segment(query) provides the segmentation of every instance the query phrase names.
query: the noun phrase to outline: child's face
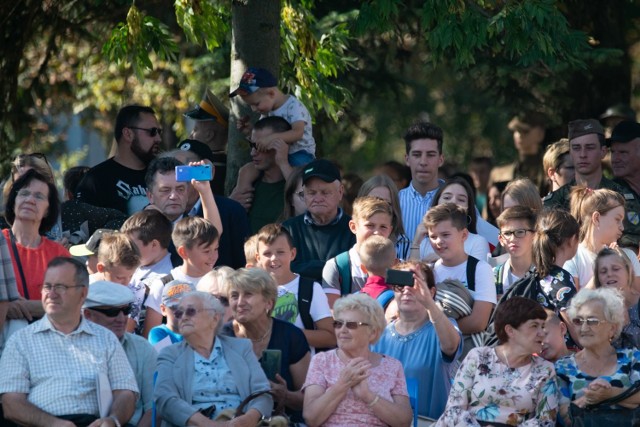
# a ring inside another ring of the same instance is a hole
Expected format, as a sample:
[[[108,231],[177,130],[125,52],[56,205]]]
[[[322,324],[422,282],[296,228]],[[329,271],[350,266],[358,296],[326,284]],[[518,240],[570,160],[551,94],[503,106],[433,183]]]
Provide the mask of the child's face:
[[[178,302],[173,302],[169,305],[160,304],[161,313],[166,317],[167,321],[166,325],[171,331],[178,332],[179,330],[178,321],[175,317],[173,313],[178,306]]]
[[[610,255],[599,258],[597,264],[597,273],[599,281],[603,287],[612,287],[621,291],[624,295],[627,301],[638,299],[638,294],[630,285],[630,281],[629,274],[623,260],[617,255]]]
[[[185,247],[185,251],[186,257],[185,262],[190,267],[190,271],[189,275],[196,277],[202,276],[213,269],[218,258],[218,240],[217,240],[210,244],[203,243],[205,244],[196,245],[190,249]]]
[[[523,257],[531,254],[532,250],[532,245],[534,234],[531,230],[533,228],[524,220],[509,220],[500,229],[499,241],[509,254],[511,257]],[[521,233],[525,232],[524,236],[520,237],[516,237],[515,233]]]
[[[137,268],[135,267],[130,268],[120,265],[116,265],[118,266],[104,267],[103,274],[105,280],[124,285],[128,285],[131,283],[131,279]]]
[[[453,203],[457,205],[462,208],[466,212],[468,211],[469,203],[467,192],[463,186],[459,184],[449,184],[443,191],[437,203],[438,204],[449,203]]]
[[[623,206],[618,206],[615,208],[610,210],[604,214],[599,215],[599,219],[597,224],[593,224],[593,228],[597,235],[598,241],[604,244],[609,244],[618,240],[621,236],[624,229],[623,222],[625,215],[625,211]]]
[[[565,340],[566,327],[556,319],[555,320],[550,315],[545,322],[545,337],[543,341],[541,356],[545,359],[554,362],[566,354],[567,350]]]
[[[294,259],[296,254],[296,250],[290,246],[286,237],[285,236],[281,236],[274,240],[272,244],[267,244],[263,242],[258,242],[257,266],[272,274],[277,278],[282,277],[286,274],[291,275],[290,264]]]
[[[464,253],[464,243],[468,235],[468,232],[466,228],[459,230],[453,226],[450,220],[445,220],[428,229],[428,234],[430,242],[436,254],[445,261],[449,259],[454,259]]]
[[[272,111],[274,106],[274,98],[271,91],[265,89],[261,89],[249,95],[241,96],[244,102],[248,104],[251,107],[252,111],[256,111],[262,114],[265,114]]]
[[[391,216],[385,213],[377,213],[366,219],[352,219],[349,223],[350,229],[356,236],[356,242],[361,243],[369,237],[373,235],[379,235],[388,238],[392,231],[392,220]]]

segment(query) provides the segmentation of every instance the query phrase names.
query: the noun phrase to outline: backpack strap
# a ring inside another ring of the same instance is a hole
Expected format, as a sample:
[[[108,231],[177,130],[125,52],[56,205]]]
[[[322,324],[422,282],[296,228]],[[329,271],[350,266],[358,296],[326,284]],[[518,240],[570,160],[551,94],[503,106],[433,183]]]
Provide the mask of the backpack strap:
[[[160,278],[161,282],[162,282],[163,286],[175,279],[171,273],[168,274]]]
[[[381,305],[384,311],[385,308],[386,309],[390,302],[394,297],[394,293],[392,289],[387,289],[378,295],[377,300]]]
[[[314,281],[306,277],[300,276],[299,279],[297,303],[298,303],[298,311],[305,329],[312,330],[316,328],[310,313],[311,303],[313,295]]]
[[[468,256],[467,264],[466,266],[467,288],[471,291],[475,291],[476,268],[479,261],[478,259],[472,256]]]
[[[341,296],[347,295],[351,293],[351,284],[352,276],[351,278],[350,257],[348,251],[346,251],[339,254],[335,257],[335,261],[338,269],[340,286],[341,292]]]
[[[504,292],[503,282],[504,276],[504,267],[505,263],[498,265],[494,274],[495,278],[495,282],[496,292],[498,295],[502,295]]]

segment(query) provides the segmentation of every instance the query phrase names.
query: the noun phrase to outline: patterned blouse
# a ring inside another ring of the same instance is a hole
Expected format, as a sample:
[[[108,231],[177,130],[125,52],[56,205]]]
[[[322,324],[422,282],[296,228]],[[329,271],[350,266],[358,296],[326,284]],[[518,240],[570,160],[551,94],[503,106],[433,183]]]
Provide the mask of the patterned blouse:
[[[555,426],[557,413],[557,393],[555,372],[552,363],[533,355],[530,364],[517,368],[510,368],[497,358],[495,348],[487,347],[479,347],[471,350],[460,366],[451,389],[445,411],[436,424],[436,427],[463,426],[479,426],[481,422],[521,426]]]

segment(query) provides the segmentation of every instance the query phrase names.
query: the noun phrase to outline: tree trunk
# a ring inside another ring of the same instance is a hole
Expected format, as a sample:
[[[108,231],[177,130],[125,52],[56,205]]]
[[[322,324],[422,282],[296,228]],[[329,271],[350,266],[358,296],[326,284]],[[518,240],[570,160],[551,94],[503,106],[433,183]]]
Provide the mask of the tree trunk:
[[[233,0],[232,5],[232,33],[230,87],[232,91],[237,87],[244,71],[249,67],[259,67],[268,69],[275,76],[279,76],[280,50],[280,12],[281,4],[279,0]],[[236,128],[237,119],[251,114],[251,109],[238,97],[231,98],[231,109],[228,142],[227,172],[225,188],[228,195],[235,185],[238,169],[249,160],[249,145],[243,142],[245,138]]]

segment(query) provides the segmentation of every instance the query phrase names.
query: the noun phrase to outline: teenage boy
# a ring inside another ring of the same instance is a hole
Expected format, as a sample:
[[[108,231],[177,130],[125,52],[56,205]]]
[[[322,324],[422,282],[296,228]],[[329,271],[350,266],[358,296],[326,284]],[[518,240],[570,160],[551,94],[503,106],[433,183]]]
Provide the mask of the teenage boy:
[[[291,237],[287,230],[278,224],[267,224],[257,232],[257,241],[256,266],[263,269],[271,274],[278,284],[278,296],[273,312],[273,317],[292,323],[302,330],[311,347],[327,348],[335,347],[336,341],[333,325],[333,320],[326,296],[320,284],[314,282],[310,279],[303,278],[291,271],[290,265],[297,254]]]
[[[464,250],[464,242],[468,236],[466,211],[452,203],[445,203],[431,208],[426,214],[424,222],[432,247],[440,258],[433,267],[436,283],[440,283],[446,279],[455,279],[460,281],[470,292],[474,300],[472,313],[468,316],[459,318],[458,323],[461,332],[466,335],[480,332],[486,329],[491,312],[496,303],[496,292],[492,268],[487,262],[469,257]]]
[[[356,238],[356,243],[349,251],[341,253],[326,262],[322,274],[324,291],[327,295],[330,308],[340,296],[360,291],[367,280],[367,275],[362,268],[360,256],[358,252],[361,244],[370,236],[379,235],[388,238],[393,230],[394,218],[393,209],[387,201],[371,196],[366,196],[355,199],[353,206],[353,216],[349,223],[349,228]]]
[[[147,334],[153,327],[162,323],[162,311],[160,307],[162,293],[166,283],[175,280],[197,284],[200,278],[213,269],[218,257],[218,251],[219,235],[217,229],[206,219],[199,217],[185,217],[177,222],[172,233],[172,240],[178,254],[183,260],[183,264],[172,269],[169,274],[152,282],[150,288],[150,292],[145,304],[147,309],[144,330]]]
[[[392,267],[396,262],[395,245],[388,238],[377,235],[373,235],[368,238],[360,245],[359,254],[363,267],[369,275],[361,291],[367,294],[381,302],[384,309],[394,296],[393,291],[389,285],[385,281],[386,270]]]
[[[530,208],[523,206],[516,206],[505,209],[497,219],[497,223],[500,229],[499,239],[502,246],[507,252],[510,255],[506,262],[495,267],[494,271],[497,296],[498,300],[515,282],[525,276],[532,268],[533,257],[532,252],[533,239],[535,232],[536,215]]]
[[[178,305],[183,294],[197,290],[191,283],[179,280],[172,280],[165,285],[162,292],[162,301],[160,307],[163,316],[166,317],[166,324],[160,324],[152,328],[148,335],[148,340],[158,352],[163,348],[169,345],[181,342],[183,338],[179,331],[179,322],[173,314]]]

